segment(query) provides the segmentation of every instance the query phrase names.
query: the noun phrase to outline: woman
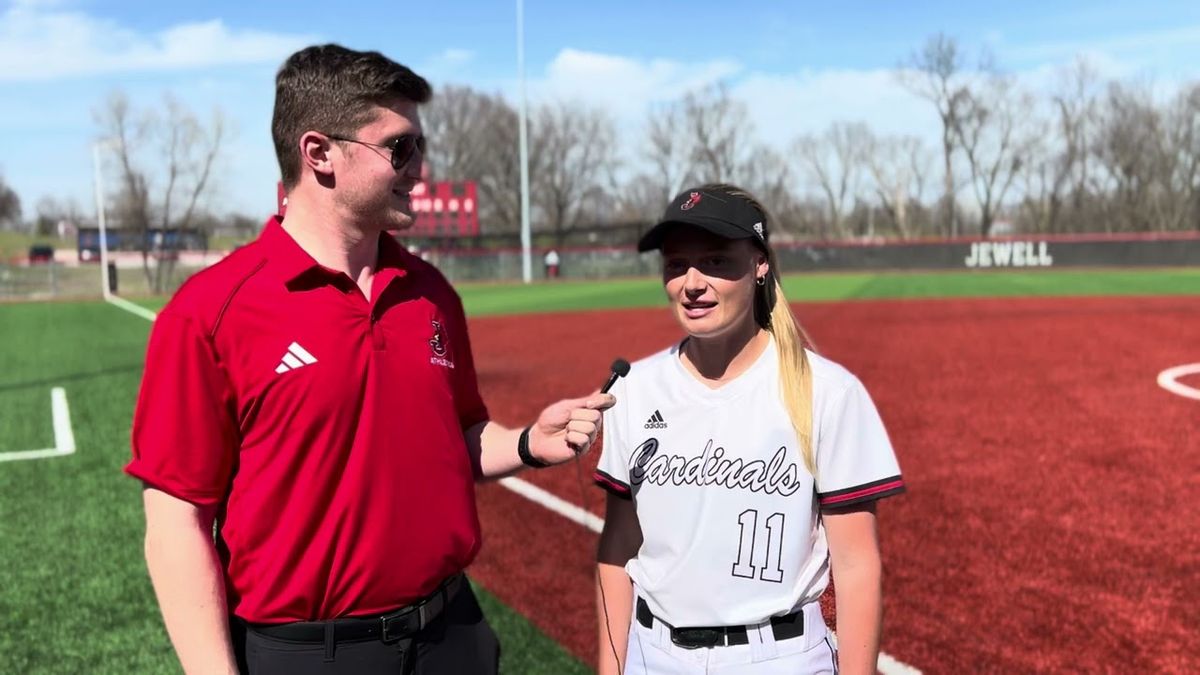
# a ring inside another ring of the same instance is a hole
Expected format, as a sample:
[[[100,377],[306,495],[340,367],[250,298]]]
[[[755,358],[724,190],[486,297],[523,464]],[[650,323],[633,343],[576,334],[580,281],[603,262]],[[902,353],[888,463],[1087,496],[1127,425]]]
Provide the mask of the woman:
[[[835,673],[874,673],[881,631],[881,568],[874,509],[875,500],[904,491],[897,461],[877,411],[859,380],[845,369],[811,351],[781,292],[769,239],[770,217],[753,196],[731,185],[711,184],[683,191],[639,244],[639,251],[661,249],[665,290],[675,315],[687,336],[681,343],[636,363],[612,391],[621,404],[604,414],[604,447],[594,479],[609,492],[606,521],[598,551],[600,673]],[[838,650],[834,649],[817,603],[828,582],[831,568],[837,586]]]

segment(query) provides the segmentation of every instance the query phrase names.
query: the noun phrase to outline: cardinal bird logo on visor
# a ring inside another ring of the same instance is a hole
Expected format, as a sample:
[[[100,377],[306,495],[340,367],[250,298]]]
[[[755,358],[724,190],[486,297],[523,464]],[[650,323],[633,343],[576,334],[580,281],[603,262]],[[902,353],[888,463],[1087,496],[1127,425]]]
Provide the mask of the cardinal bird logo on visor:
[[[697,192],[691,192],[689,198],[680,208],[685,211],[691,209],[701,201],[702,197],[701,193]]]

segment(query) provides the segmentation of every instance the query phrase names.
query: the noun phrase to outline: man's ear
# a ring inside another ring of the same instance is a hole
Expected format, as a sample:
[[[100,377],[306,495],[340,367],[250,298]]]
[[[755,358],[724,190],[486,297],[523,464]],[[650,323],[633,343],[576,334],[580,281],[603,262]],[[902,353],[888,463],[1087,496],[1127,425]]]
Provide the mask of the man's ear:
[[[332,176],[333,168],[331,155],[332,149],[332,144],[328,137],[313,131],[303,133],[299,140],[299,148],[302,165],[306,166],[319,176]]]

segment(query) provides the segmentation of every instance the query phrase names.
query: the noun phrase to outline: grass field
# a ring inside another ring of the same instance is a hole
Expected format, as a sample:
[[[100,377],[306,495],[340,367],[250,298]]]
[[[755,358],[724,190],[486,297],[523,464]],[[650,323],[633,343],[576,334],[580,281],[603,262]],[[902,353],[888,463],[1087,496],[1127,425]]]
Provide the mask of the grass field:
[[[959,297],[1125,296],[1132,295],[1200,295],[1200,269],[1169,268],[1144,270],[1051,270],[1034,272],[848,273],[820,273],[787,275],[784,280],[784,292],[789,301],[799,302],[918,298]],[[658,306],[664,304],[661,282],[651,277],[602,281],[568,281],[527,285],[516,283],[467,283],[456,285],[469,315],[476,316],[597,309],[611,309]],[[162,297],[137,298],[143,306],[156,310],[166,303]]]
[[[129,423],[141,373],[148,322],[103,303],[25,303],[0,305],[0,453],[51,447],[54,442],[49,400],[51,387],[65,387],[78,451],[72,456],[28,461],[0,461],[0,563],[4,589],[0,596],[0,673],[157,673],[177,670],[145,573],[141,550],[142,527],[139,486],[119,472],[128,457]],[[1200,270],[1078,271],[1079,272],[807,275],[787,278],[785,290],[792,301],[825,301],[876,298],[1000,297],[1064,295],[1200,295]],[[534,285],[465,285],[459,288],[471,316],[662,305],[661,289],[653,279],[605,282],[569,282]],[[505,644],[503,668],[508,673],[586,673],[586,667],[483,588],[481,594],[487,613]],[[138,302],[155,309],[163,301],[145,298]]]

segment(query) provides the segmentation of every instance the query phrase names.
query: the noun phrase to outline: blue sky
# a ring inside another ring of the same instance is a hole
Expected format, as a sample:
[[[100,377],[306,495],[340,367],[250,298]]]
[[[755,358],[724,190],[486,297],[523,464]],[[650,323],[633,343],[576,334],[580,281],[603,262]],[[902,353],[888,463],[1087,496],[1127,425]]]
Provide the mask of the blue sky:
[[[532,102],[572,98],[607,109],[618,122],[632,163],[641,121],[648,105],[673,99],[690,88],[722,79],[748,105],[760,139],[783,148],[799,133],[819,131],[836,119],[865,121],[879,132],[934,138],[938,126],[931,108],[896,84],[893,67],[938,30],[951,35],[972,53],[985,45],[1028,88],[1046,87],[1054,72],[1082,54],[1106,77],[1148,80],[1167,91],[1200,77],[1200,4],[1194,1],[1121,3],[1012,1],[1005,3],[848,1],[839,2],[611,0],[605,3],[526,0],[527,87]],[[274,71],[289,53],[310,43],[331,41],[362,49],[377,49],[419,71],[437,87],[451,82],[516,96],[515,3],[511,1],[407,2],[195,2],[67,0],[0,1],[0,129],[6,150],[0,157],[0,175],[17,190],[29,218],[42,195],[75,200],[87,214],[93,211],[90,144],[98,134],[92,113],[112,90],[123,89],[137,105],[155,105],[169,91],[203,117],[218,105],[234,128],[209,205],[212,210],[261,216],[273,209],[276,172],[269,136]]]

